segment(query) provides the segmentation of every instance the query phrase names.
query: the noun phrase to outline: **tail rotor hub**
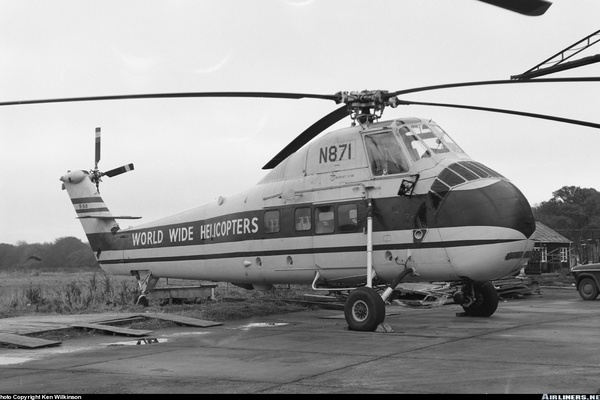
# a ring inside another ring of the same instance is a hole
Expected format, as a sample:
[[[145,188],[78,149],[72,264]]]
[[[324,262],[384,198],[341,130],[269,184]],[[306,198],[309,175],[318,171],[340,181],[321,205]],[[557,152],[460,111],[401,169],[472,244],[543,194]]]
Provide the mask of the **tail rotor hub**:
[[[90,178],[93,183],[95,183],[98,192],[99,194],[99,185],[102,180],[101,178],[104,176],[112,177],[130,171],[134,169],[134,165],[132,163],[107,171],[103,172],[98,169],[98,164],[100,160],[101,150],[101,128],[96,128],[95,143],[95,168],[90,170]]]

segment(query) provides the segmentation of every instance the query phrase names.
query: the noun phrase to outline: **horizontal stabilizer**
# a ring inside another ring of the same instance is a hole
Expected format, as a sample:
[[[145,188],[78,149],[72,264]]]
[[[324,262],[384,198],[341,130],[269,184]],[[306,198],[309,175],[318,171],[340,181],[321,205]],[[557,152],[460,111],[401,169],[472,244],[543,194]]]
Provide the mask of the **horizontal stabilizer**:
[[[143,217],[125,216],[120,216],[100,215],[85,215],[87,216],[76,217],[79,219],[89,218],[104,219],[139,219]]]

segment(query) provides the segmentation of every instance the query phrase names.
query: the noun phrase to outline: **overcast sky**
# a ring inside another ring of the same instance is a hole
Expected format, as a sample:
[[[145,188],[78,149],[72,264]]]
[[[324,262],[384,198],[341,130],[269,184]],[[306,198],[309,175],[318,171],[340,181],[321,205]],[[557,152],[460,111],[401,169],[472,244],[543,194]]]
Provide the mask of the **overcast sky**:
[[[330,94],[340,91],[371,89],[394,90],[445,83],[509,78],[523,72],[600,28],[600,2],[596,0],[557,0],[542,17],[527,17],[472,0],[279,0],[151,1],[102,0],[0,1],[0,101],[145,93],[204,91],[264,91]],[[63,236],[85,237],[59,177],[69,170],[94,168],[94,128],[102,127],[102,171],[133,162],[136,170],[102,182],[101,194],[114,214],[143,216],[142,223],[198,205],[252,186],[266,174],[261,167],[302,130],[337,107],[333,102],[317,100],[216,99],[137,100],[0,107],[0,243],[51,242]],[[533,205],[551,199],[552,192],[566,185],[600,188],[600,130],[520,117],[461,110],[411,106],[385,110],[384,119],[408,116],[430,118],[439,123],[472,158],[498,171],[516,184]],[[600,122],[600,83],[583,83],[466,88],[407,95],[405,99],[502,107]],[[592,65],[554,76],[600,76],[600,65]],[[600,54],[600,43],[576,57]],[[349,120],[343,120],[335,128],[349,126]]]

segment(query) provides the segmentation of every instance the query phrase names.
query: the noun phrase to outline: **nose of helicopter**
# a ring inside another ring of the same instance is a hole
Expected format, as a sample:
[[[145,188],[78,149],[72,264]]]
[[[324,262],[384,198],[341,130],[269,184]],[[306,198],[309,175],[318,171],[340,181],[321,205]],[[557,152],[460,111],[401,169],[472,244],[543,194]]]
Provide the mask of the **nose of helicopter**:
[[[449,191],[437,213],[437,219],[441,226],[483,226],[507,228],[516,232],[520,232],[524,238],[530,238],[535,230],[535,223],[533,213],[528,202],[521,192],[509,181],[499,179],[492,183],[481,181],[470,182],[462,186]]]
[[[442,237],[446,243],[451,243],[455,245],[447,247],[447,256],[456,274],[476,280],[490,280],[497,279],[518,271],[529,256],[534,244],[532,237],[535,230],[535,221],[530,205],[521,192],[509,181],[499,178],[468,182],[449,191],[437,212],[437,220],[441,227],[450,227]]]

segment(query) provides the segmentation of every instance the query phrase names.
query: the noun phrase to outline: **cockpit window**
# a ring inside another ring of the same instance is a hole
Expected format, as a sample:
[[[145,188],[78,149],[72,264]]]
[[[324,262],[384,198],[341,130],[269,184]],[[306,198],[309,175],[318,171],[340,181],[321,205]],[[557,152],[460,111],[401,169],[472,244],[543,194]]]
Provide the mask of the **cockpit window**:
[[[413,159],[415,161],[425,157],[429,157],[434,154],[453,152],[462,153],[462,149],[438,126],[433,124],[417,123],[407,125],[399,128],[398,133],[406,144]]]
[[[450,165],[439,173],[430,190],[429,195],[432,202],[433,208],[437,210],[440,205],[452,188],[468,181],[473,181],[481,179],[494,178],[503,178],[503,176],[487,167],[482,164],[472,161],[461,161]]]
[[[416,135],[413,135],[409,129],[405,127],[403,127],[406,131],[402,136],[402,137],[406,144],[411,157],[413,161],[417,161],[424,157],[429,156],[429,150],[425,144],[418,139]]]
[[[402,152],[400,145],[392,132],[382,132],[365,136],[365,142],[367,153],[369,158],[372,171],[375,176],[395,174],[407,172],[409,168],[407,161]]]

